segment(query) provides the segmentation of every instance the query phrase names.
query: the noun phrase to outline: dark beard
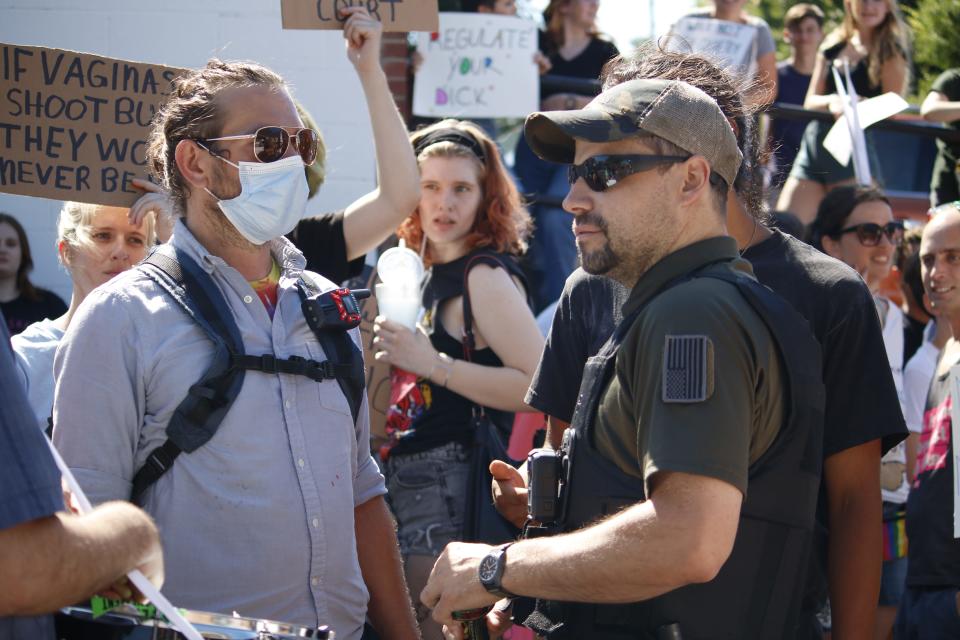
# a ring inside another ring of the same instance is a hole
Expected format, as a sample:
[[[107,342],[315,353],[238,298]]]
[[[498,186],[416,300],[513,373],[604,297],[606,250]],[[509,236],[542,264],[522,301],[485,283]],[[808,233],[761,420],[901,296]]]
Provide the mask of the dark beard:
[[[601,248],[588,253],[583,250],[578,243],[577,247],[578,254],[582,268],[588,273],[594,275],[603,275],[609,272],[620,264],[620,258],[612,251],[607,233],[607,223],[600,217],[589,213],[581,216],[574,222],[574,226],[580,223],[596,226],[602,233],[606,242]]]
[[[593,275],[602,275],[606,274],[615,268],[620,262],[619,258],[614,254],[609,245],[609,241],[600,249],[587,253],[578,247],[578,254],[580,259],[581,265],[586,272]]]

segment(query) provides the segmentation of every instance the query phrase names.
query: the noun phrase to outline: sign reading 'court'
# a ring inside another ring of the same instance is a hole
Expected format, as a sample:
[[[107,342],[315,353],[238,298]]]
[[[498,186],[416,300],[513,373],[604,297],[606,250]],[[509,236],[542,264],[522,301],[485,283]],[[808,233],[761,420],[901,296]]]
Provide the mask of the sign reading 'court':
[[[384,31],[436,31],[438,23],[438,0],[281,0],[282,26],[286,29],[311,29],[334,30],[342,29],[344,22],[340,13],[342,9],[354,6],[366,7],[372,17],[382,23]]]

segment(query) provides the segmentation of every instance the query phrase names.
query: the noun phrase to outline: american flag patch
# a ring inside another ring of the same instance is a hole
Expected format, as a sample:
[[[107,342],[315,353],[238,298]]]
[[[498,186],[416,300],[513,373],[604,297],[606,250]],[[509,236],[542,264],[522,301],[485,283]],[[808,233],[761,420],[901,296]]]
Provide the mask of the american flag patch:
[[[712,394],[714,385],[713,374],[713,345],[709,338],[703,335],[666,335],[663,357],[662,390],[662,402],[667,403],[694,403],[706,401]]]

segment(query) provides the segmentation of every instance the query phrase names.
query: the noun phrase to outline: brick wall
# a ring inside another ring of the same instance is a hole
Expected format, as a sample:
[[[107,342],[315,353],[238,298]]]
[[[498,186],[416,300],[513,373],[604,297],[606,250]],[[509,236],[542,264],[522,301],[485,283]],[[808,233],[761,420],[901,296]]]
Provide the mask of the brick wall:
[[[406,122],[410,121],[410,75],[407,37],[407,33],[386,33],[384,37],[382,56],[381,61],[388,78],[394,98]]]

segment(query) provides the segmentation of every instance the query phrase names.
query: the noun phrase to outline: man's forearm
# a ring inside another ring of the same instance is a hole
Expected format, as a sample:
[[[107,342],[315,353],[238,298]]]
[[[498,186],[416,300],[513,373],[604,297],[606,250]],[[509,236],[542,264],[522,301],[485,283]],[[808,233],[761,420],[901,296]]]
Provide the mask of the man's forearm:
[[[417,627],[403,573],[397,540],[395,523],[382,497],[376,497],[355,508],[355,526],[359,561],[362,574],[370,596],[368,611],[369,618],[380,637],[386,640],[414,639],[419,638]]]
[[[394,101],[385,73],[381,71],[360,76],[360,80],[368,106],[376,151],[378,182],[381,189],[390,197],[405,197],[413,202],[415,208],[419,194],[419,168],[410,146],[407,129]]]
[[[150,554],[159,554],[158,534],[149,516],[129,503],[115,502],[105,504],[86,515],[78,516],[61,512],[49,517],[34,520],[0,532],[0,615],[33,615],[52,611],[83,599],[109,586],[129,571],[150,560]]]
[[[921,109],[921,113],[924,118],[929,121],[944,123],[948,123],[960,119],[960,102],[956,101],[947,102],[945,101],[940,101],[929,104],[925,103]]]
[[[880,441],[873,441],[828,458],[825,465],[825,481],[827,490],[829,519],[828,574],[834,639],[843,640],[854,638],[872,639],[879,593],[882,553],[882,515],[879,479]]]
[[[706,486],[698,485],[696,489],[704,493],[696,499],[706,502],[716,501],[708,513],[691,503],[683,492],[661,500],[653,499],[636,505],[591,527],[560,536],[523,541],[510,548],[503,585],[506,590],[521,595],[578,602],[617,603],[633,602],[652,598],[682,586],[711,580],[729,555],[737,527],[741,496],[732,486],[714,493],[721,481],[711,480]],[[666,494],[672,488],[661,486],[657,491]]]
[[[344,233],[349,261],[360,257],[383,241],[416,207],[419,201],[419,168],[408,138],[407,130],[395,104],[384,72],[380,68],[360,75],[360,79],[367,103],[374,139],[377,177],[377,188],[347,207],[344,222]]]

